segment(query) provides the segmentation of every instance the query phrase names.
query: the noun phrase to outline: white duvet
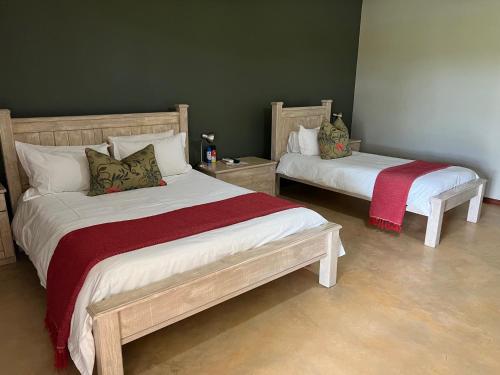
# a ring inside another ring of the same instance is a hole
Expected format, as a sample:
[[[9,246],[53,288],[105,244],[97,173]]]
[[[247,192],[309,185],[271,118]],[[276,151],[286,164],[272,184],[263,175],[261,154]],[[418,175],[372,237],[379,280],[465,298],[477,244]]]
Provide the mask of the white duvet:
[[[70,336],[68,346],[72,359],[82,374],[92,374],[95,352],[91,320],[85,309],[88,305],[114,294],[137,288],[162,279],[215,261],[225,256],[253,248],[298,232],[324,224],[326,220],[314,211],[304,208],[296,208],[257,218],[241,223],[170,242],[114,256],[99,263],[90,271],[78,297],[72,319]],[[251,191],[212,178],[193,170],[185,174],[168,179],[167,187],[148,188],[88,198],[84,193],[61,193],[44,196],[27,202],[20,202],[13,223],[14,239],[28,255],[36,268],[42,285],[45,286],[50,259],[60,238],[67,233],[76,229],[101,223],[144,217],[181,208],[220,200],[247,193]]]
[[[277,169],[277,173],[294,178],[310,181],[319,185],[345,191],[371,200],[376,177],[383,169],[410,162],[410,160],[353,151],[352,156],[330,160],[323,160],[318,156],[306,156],[299,153],[287,153],[282,156]],[[410,190],[407,202],[407,211],[428,215],[430,211],[430,198],[459,185],[478,178],[477,174],[473,171],[464,167],[450,166],[450,167],[423,175],[415,180]]]

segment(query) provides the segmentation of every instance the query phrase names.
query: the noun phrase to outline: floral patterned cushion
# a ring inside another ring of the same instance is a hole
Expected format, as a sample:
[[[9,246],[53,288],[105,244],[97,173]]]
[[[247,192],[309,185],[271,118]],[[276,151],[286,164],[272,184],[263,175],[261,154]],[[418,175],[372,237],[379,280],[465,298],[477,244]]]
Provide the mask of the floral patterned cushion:
[[[329,121],[324,121],[321,126],[318,135],[318,140],[320,151],[320,155],[322,159],[335,159],[350,156],[352,153],[349,141],[349,136],[348,129],[340,117],[337,117],[336,121],[332,125]]]
[[[154,146],[151,144],[121,160],[117,160],[108,155],[101,153],[89,148],[85,149],[90,171],[90,189],[87,195],[92,196],[129,190],[150,187],[167,185],[163,180],[156,161],[154,150]]]

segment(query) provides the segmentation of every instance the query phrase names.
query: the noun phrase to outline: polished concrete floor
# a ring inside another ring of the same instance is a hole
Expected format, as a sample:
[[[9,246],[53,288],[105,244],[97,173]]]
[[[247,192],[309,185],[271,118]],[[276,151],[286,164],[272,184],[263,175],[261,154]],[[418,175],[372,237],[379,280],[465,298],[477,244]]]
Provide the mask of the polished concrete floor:
[[[124,346],[125,373],[133,374],[500,374],[500,206],[485,205],[480,223],[476,225],[465,222],[466,208],[462,207],[446,214],[441,245],[436,249],[423,247],[426,219],[410,213],[406,215],[404,234],[391,236],[366,226],[368,203],[312,188],[292,184],[284,190],[286,196],[305,202],[330,220],[343,225],[341,234],[347,253],[339,262],[338,284],[330,290],[319,286],[314,274],[306,270],[300,270],[167,328]],[[43,325],[45,294],[29,261],[23,257],[15,264],[0,268],[0,374],[53,374],[51,346]],[[77,371],[71,367],[66,373],[72,374]]]

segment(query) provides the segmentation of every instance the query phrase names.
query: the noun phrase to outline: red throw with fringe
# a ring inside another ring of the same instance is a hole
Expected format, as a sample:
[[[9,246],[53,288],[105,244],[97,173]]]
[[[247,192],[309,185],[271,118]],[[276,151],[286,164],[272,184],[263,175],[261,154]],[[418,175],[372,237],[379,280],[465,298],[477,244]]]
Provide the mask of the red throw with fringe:
[[[378,175],[375,182],[369,214],[369,223],[383,230],[392,231],[400,233],[406,208],[406,203],[410,189],[414,181],[419,177],[428,173],[449,167],[449,164],[439,163],[434,163],[418,160],[401,165],[384,169]]]
[[[72,231],[61,238],[54,252],[49,265],[47,281],[47,309],[45,321],[56,350],[55,363],[56,368],[65,368],[68,359],[67,342],[69,337],[71,320],[76,300],[88,273],[95,264],[111,256],[186,237],[300,206],[294,203],[262,193],[251,193],[215,202],[193,206],[153,216],[131,220],[100,224]]]

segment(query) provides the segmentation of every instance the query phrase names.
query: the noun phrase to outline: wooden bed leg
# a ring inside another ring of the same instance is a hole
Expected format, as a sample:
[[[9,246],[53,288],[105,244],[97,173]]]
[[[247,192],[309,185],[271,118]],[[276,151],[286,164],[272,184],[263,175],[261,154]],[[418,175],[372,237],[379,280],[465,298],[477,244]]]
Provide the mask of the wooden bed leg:
[[[279,196],[280,194],[280,177],[279,175],[275,175],[275,196]]]
[[[96,352],[97,371],[99,375],[123,375],[123,366],[121,342],[119,321],[117,312],[110,314],[105,314],[94,318],[93,325],[93,330]]]
[[[327,251],[327,255],[320,260],[319,279],[319,283],[324,286],[328,288],[332,287],[336,284],[337,268],[337,263],[340,246],[340,238],[338,230],[331,233],[329,237],[329,241]]]
[[[478,186],[478,190],[477,195],[472,198],[469,203],[469,207],[468,211],[467,220],[468,222],[477,223],[480,217],[485,187],[485,183],[484,181]]]
[[[425,239],[425,245],[431,247],[435,248],[439,244],[442,224],[445,207],[445,201],[437,198],[431,198],[431,211],[428,217]]]

